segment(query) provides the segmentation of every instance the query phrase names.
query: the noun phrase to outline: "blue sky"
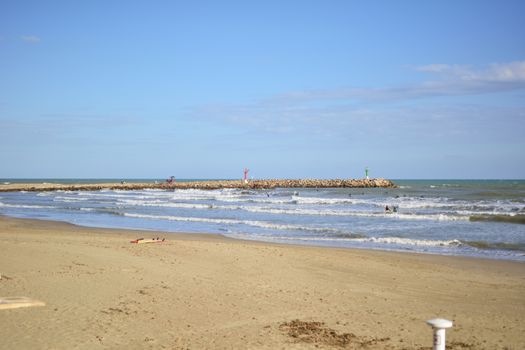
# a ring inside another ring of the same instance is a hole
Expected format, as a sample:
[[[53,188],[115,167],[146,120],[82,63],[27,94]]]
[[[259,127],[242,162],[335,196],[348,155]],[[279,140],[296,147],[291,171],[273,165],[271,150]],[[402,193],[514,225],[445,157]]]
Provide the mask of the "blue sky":
[[[241,178],[243,167],[249,167],[253,178],[337,178],[362,177],[367,165],[373,178],[525,178],[525,1],[87,1],[0,1],[0,178],[21,177],[65,177],[162,178],[173,175],[179,178]]]

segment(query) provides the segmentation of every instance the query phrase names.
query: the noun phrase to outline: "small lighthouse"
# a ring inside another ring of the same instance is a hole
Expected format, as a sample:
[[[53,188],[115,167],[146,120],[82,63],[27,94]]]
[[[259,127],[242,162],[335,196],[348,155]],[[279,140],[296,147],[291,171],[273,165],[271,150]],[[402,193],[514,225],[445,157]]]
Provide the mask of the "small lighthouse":
[[[368,179],[369,179],[369,174],[368,176],[369,171],[368,167],[365,167],[365,178]]]
[[[244,168],[244,178],[243,176],[244,183],[248,183],[248,176],[249,170],[248,168]]]

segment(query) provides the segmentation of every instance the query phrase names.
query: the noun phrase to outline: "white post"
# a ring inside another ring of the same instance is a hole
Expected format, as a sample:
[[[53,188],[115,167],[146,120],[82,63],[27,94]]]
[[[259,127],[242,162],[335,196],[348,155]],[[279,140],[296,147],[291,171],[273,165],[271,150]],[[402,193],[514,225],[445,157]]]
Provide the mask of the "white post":
[[[449,320],[436,318],[437,319],[432,319],[427,321],[428,325],[432,326],[433,332],[433,350],[445,350],[446,337],[445,336],[446,329],[452,327],[453,323]]]

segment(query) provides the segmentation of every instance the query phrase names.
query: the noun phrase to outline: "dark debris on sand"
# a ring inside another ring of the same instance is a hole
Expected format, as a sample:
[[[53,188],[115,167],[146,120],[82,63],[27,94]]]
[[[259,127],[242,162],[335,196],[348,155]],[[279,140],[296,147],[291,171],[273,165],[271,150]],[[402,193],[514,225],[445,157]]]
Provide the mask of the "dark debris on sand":
[[[279,326],[279,330],[285,332],[297,343],[301,342],[324,345],[335,347],[360,349],[390,340],[390,338],[377,338],[359,337],[352,333],[339,333],[336,331],[325,326],[324,322],[306,321],[297,320],[283,323]]]

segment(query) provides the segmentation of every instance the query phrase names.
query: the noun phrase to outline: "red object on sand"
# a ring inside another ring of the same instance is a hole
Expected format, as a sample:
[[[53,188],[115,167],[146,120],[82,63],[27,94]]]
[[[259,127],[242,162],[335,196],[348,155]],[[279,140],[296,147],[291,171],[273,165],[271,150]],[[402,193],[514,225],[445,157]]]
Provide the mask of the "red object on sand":
[[[156,237],[158,238],[148,239],[140,238],[130,241],[130,243],[140,244],[149,243],[161,243],[165,241],[165,238],[160,239],[160,238]]]

